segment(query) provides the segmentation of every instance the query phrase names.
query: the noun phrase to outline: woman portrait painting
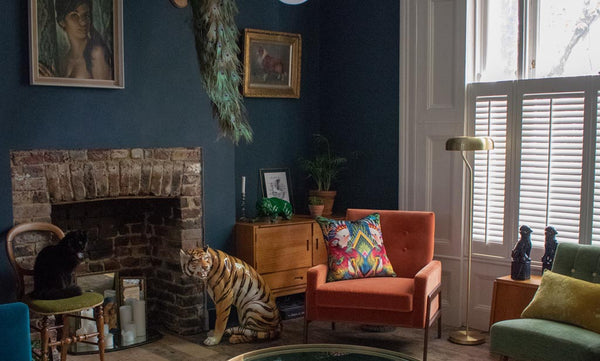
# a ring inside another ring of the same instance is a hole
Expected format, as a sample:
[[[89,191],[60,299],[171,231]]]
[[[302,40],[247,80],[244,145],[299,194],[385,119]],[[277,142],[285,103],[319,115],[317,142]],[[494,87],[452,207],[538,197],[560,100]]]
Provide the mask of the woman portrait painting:
[[[35,13],[30,17],[37,20],[36,25],[32,30],[37,29],[36,33],[37,47],[31,50],[37,50],[37,59],[32,57],[32,61],[37,60],[37,77],[38,81],[44,78],[58,78],[84,80],[115,80],[115,66],[114,49],[115,37],[113,23],[115,19],[114,8],[115,0],[31,0],[36,2]],[[33,66],[32,73],[36,70]]]

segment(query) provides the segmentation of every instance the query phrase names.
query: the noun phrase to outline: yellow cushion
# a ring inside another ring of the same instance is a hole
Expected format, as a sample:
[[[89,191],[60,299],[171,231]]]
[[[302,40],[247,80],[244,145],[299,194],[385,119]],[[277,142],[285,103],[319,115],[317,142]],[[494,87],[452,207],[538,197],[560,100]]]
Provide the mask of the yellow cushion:
[[[97,306],[103,303],[104,298],[101,294],[93,292],[84,292],[82,295],[74,297],[54,300],[41,300],[33,299],[27,294],[22,301],[27,304],[31,309],[33,311],[39,314],[46,315],[68,313],[90,308]]]
[[[595,332],[600,333],[600,284],[593,283],[555,273],[548,270],[543,273],[540,285],[532,301],[521,314],[521,318],[534,318],[552,320],[576,325]]]

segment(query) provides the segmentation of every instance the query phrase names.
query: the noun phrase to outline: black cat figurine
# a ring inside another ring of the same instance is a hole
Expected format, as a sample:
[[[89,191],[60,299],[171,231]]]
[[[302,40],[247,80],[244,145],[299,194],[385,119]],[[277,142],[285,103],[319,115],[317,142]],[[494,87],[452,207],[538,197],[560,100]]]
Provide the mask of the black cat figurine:
[[[511,254],[512,258],[511,269],[511,278],[515,280],[525,280],[530,279],[531,261],[530,254],[532,246],[531,241],[531,237],[532,229],[526,225],[522,225],[519,230],[521,237],[514,247]]]
[[[34,290],[31,295],[35,299],[40,299],[49,300],[67,298],[78,296],[82,294],[81,289],[75,284],[74,271],[84,258],[84,253],[87,243],[87,237],[84,231],[73,231],[65,235],[63,239],[56,244],[47,246],[38,253],[34,267]]]
[[[545,229],[545,252],[541,260],[542,262],[542,274],[546,269],[551,270],[553,263],[557,246],[556,236],[558,233],[555,228],[551,226],[547,226]]]

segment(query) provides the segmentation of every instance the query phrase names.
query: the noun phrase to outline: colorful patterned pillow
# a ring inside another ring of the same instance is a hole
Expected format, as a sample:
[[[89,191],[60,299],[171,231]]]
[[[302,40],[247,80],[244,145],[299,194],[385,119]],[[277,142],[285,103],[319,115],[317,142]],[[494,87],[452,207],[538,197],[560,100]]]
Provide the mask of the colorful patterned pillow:
[[[380,215],[375,213],[356,221],[336,220],[319,217],[316,220],[319,224],[323,232],[328,252],[328,269],[327,282],[350,279],[373,277],[395,277],[396,275],[386,254],[380,224]]]

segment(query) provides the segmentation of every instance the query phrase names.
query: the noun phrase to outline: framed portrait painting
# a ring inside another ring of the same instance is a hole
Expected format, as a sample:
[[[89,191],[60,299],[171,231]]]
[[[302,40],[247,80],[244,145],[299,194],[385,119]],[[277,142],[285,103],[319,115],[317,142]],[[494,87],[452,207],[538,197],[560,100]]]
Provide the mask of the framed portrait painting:
[[[244,79],[243,94],[248,97],[267,97],[300,98],[301,60],[301,34],[286,33],[252,29],[245,29],[244,36]]]
[[[124,88],[123,61],[123,45],[122,0],[29,0],[30,69],[30,83],[34,85],[43,85],[112,88]]]
[[[273,168],[271,169],[260,169],[260,178],[263,197],[272,198],[272,197],[279,198],[292,203],[291,182],[289,169],[285,168]]]

